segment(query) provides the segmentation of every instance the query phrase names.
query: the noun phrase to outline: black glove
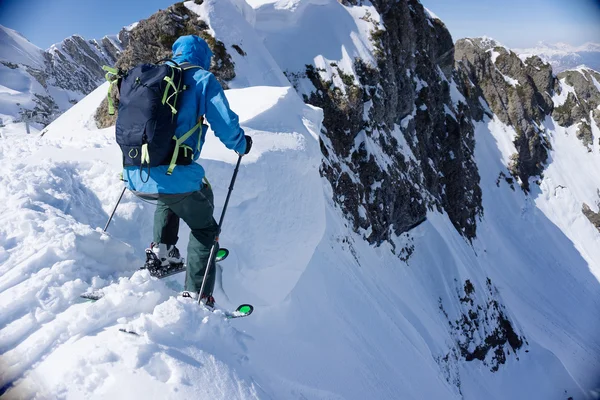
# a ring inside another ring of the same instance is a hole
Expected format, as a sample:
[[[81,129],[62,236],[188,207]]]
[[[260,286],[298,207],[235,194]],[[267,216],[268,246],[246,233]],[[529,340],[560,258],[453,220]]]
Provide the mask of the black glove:
[[[245,155],[249,153],[252,147],[253,142],[251,137],[247,135],[245,135],[246,143],[246,147],[245,151],[243,155]]]

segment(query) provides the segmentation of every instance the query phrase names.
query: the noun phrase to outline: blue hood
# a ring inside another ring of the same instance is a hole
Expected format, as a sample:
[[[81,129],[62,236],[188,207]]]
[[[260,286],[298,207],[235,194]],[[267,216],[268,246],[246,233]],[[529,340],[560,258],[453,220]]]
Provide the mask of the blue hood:
[[[178,63],[186,62],[195,65],[197,65],[208,71],[210,67],[211,56],[213,55],[207,43],[200,37],[193,35],[179,37],[172,46],[173,56],[173,60]]]

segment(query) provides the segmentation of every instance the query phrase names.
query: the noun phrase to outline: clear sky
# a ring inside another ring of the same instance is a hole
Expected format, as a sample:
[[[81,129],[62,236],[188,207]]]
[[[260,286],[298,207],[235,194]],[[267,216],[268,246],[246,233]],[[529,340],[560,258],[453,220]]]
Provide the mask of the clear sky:
[[[100,38],[108,34],[117,34],[121,28],[139,20],[147,18],[160,9],[164,9],[178,1],[174,0],[0,0],[0,24],[18,31],[31,42],[44,49],[74,34],[78,34],[87,39]]]
[[[446,24],[455,40],[467,36],[490,36],[510,47],[529,47],[543,40],[551,43],[564,42],[574,45],[579,45],[589,41],[600,43],[600,0],[421,0],[424,5],[439,16]],[[86,38],[100,38],[107,34],[116,34],[122,27],[151,15],[159,9],[164,9],[176,0],[0,0],[0,23],[20,32],[33,43],[44,49],[73,34],[79,34]]]
[[[589,42],[600,43],[600,0],[421,0],[422,4],[436,14],[447,26],[455,40],[465,37],[489,36],[512,48],[532,47],[540,41],[545,41],[550,43],[563,42],[573,45],[579,45]]]

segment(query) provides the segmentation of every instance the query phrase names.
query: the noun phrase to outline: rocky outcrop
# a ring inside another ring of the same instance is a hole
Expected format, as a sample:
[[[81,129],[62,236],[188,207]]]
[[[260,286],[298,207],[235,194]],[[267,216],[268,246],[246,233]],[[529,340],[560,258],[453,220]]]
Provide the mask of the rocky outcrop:
[[[562,72],[557,76],[557,80],[555,84],[555,90],[557,94],[557,100],[552,115],[556,122],[563,126],[567,127],[578,124],[577,135],[582,141],[585,146],[591,151],[591,147],[593,139],[591,125],[595,124],[600,130],[600,73],[590,69],[581,67],[576,70],[570,70]]]
[[[547,147],[546,136],[542,124],[548,114],[552,113],[553,105],[551,94],[555,85],[551,67],[535,55],[523,62],[516,54],[490,39],[481,38],[459,40],[456,44],[455,58],[457,63],[457,70],[464,71],[464,76],[482,92],[473,95],[481,94],[494,114],[504,123],[513,127],[517,134],[514,143],[517,150],[510,168],[514,176],[518,177],[523,188],[529,191],[529,178],[540,175],[547,157]]]
[[[208,31],[208,25],[182,3],[177,3],[164,10],[159,11],[147,19],[141,21],[130,28],[121,31],[119,37],[126,46],[114,64],[116,67],[127,70],[140,63],[153,63],[172,56],[171,48],[176,39],[181,36],[193,34],[201,37],[206,40],[214,55],[211,61],[211,71],[224,88],[228,88],[226,83],[235,77],[234,64],[223,43],[215,39]],[[98,108],[95,119],[99,127],[103,128],[113,125],[116,120],[116,114],[109,117],[107,99]],[[118,105],[118,99],[116,94],[113,99]]]
[[[372,1],[381,17],[383,26],[373,30],[371,35],[376,51],[377,66],[355,59],[356,80],[339,69],[333,79],[324,79],[315,66],[308,66],[306,74],[316,89],[304,100],[324,109],[324,138],[322,144],[324,159],[322,173],[331,183],[336,201],[353,225],[371,243],[378,244],[412,228],[424,220],[429,209],[445,210],[459,232],[469,238],[475,237],[477,216],[481,213],[481,194],[477,169],[473,160],[474,143],[471,111],[467,104],[453,101],[451,93],[454,84],[453,60],[454,46],[449,32],[439,19],[430,18],[419,1],[393,1]]]
[[[466,280],[463,288],[457,291],[457,299],[460,305],[460,310],[459,314],[451,318],[445,309],[441,298],[439,302],[439,309],[446,318],[450,329],[456,341],[460,357],[467,361],[479,360],[493,372],[497,372],[502,364],[504,364],[512,352],[519,361],[518,353],[527,342],[524,336],[520,336],[506,314],[506,309],[498,298],[498,292],[488,277],[486,284],[486,293],[477,295],[475,287],[470,280]]]
[[[91,92],[103,82],[105,72],[101,69],[104,64],[112,65],[116,60],[114,56],[119,54],[121,50],[115,43],[106,37],[99,43],[95,40],[87,41],[80,36],[76,35],[66,39],[58,45],[52,46],[46,54],[47,66],[47,71],[50,76],[50,82],[54,85],[69,90],[86,94]]]
[[[582,207],[582,211],[583,213],[594,226],[600,231],[600,213],[595,212],[591,209],[589,205],[585,203],[583,203]]]

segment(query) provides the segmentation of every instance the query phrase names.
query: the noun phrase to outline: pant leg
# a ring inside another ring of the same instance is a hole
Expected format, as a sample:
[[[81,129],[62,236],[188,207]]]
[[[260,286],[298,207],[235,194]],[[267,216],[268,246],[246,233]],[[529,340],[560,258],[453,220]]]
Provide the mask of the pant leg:
[[[218,226],[213,216],[214,205],[213,204],[213,194],[211,189],[205,185],[202,189],[189,195],[183,200],[177,203],[171,204],[170,207],[180,218],[184,220],[191,230],[187,256],[187,272],[185,286],[185,290],[196,292],[200,291],[205,271],[207,266],[211,248],[218,230]],[[212,295],[214,287],[216,273],[214,261],[210,268],[203,295]]]
[[[170,204],[174,203],[179,199],[170,197],[167,199],[158,199],[154,217],[154,222],[153,239],[155,243],[163,243],[168,246],[175,245],[178,240],[178,234],[180,218],[169,207]]]

